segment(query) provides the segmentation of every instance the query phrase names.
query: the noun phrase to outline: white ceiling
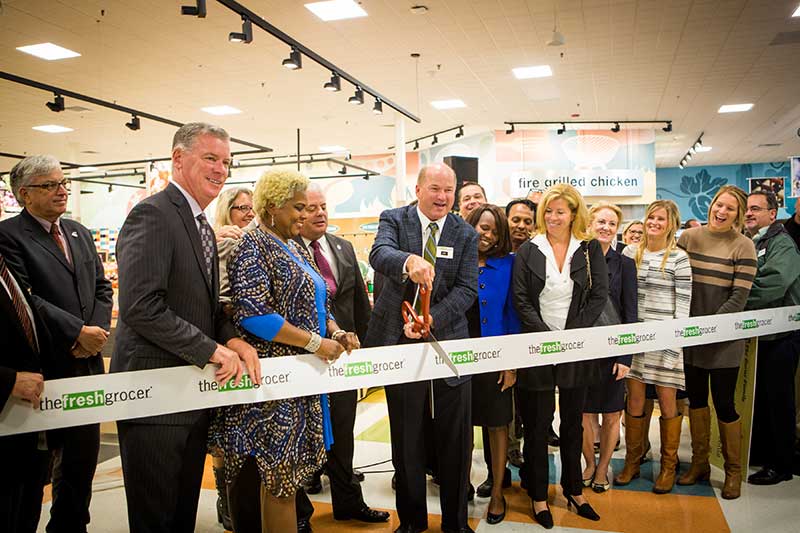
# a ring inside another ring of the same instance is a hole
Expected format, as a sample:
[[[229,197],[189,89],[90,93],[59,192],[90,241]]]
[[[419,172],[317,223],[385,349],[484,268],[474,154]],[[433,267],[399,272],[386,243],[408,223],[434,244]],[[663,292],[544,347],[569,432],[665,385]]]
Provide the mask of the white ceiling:
[[[673,133],[657,132],[657,166],[675,166],[700,132],[713,151],[695,156],[693,164],[777,161],[800,153],[800,43],[769,46],[778,32],[800,32],[800,18],[790,18],[800,0],[557,0],[558,28],[566,37],[565,47],[546,47],[554,22],[554,0],[362,0],[369,17],[331,22],[320,21],[297,0],[239,0],[243,5],[357,78],[422,118],[422,124],[406,121],[407,139],[465,123],[467,133],[504,128],[503,121],[569,120],[572,112],[587,120],[673,119]],[[320,145],[344,145],[356,154],[384,152],[394,141],[394,112],[386,106],[384,116],[373,115],[371,97],[359,108],[346,103],[353,88],[343,80],[341,94],[322,90],[331,73],[306,58],[302,70],[290,72],[279,65],[289,47],[254,26],[254,41],[248,45],[227,42],[227,32],[241,31],[240,17],[213,0],[208,1],[208,18],[180,16],[180,6],[192,0],[0,0],[0,70],[183,122],[203,120],[222,124],[233,136],[273,147],[277,155],[295,152],[295,128],[302,129],[302,152],[317,152]],[[174,128],[143,119],[140,132],[125,129],[128,115],[66,98],[66,106],[82,105],[90,111],[53,113],[43,105],[53,95],[0,79],[0,153],[51,153],[64,160],[83,164],[167,156]],[[49,62],[17,51],[15,47],[49,41],[81,53],[81,57]],[[510,72],[513,67],[549,63],[555,75],[549,79],[516,80]],[[243,114],[217,118],[200,111],[201,106],[229,104],[243,110]],[[430,100],[460,98],[468,104],[464,109],[437,111],[429,105]],[[754,102],[751,112],[719,115],[720,104]],[[76,131],[60,134],[36,133],[31,126],[58,123]],[[428,14],[416,15],[408,9],[419,2],[428,6]],[[16,160],[0,157],[0,170],[8,170]],[[420,53],[418,81],[412,52]]]

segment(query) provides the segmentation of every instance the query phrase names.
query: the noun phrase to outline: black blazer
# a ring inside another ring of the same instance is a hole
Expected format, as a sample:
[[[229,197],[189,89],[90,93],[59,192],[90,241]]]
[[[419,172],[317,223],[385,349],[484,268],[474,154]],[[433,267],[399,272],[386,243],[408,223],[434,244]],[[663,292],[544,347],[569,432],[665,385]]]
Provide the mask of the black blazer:
[[[347,331],[354,331],[362,341],[365,338],[371,311],[371,307],[359,265],[352,244],[340,237],[327,233],[323,236],[327,242],[336,262],[336,293],[332,300],[333,315],[338,326]],[[298,236],[294,239],[309,255],[313,263],[313,252],[305,247],[302,237]]]
[[[609,249],[606,259],[609,275],[609,297],[616,309],[622,323],[638,323],[638,291],[637,270],[634,260],[619,253],[613,249]],[[618,363],[631,367],[632,355],[624,355],[613,359]]]
[[[138,203],[130,212],[120,232],[116,248],[119,273],[119,316],[110,370],[116,372],[172,367],[192,364],[202,368],[212,356],[218,342],[223,344],[238,334],[227,318],[219,301],[219,277],[216,245],[214,251],[212,279],[208,279],[199,233],[189,205],[184,195],[171,183],[166,189]],[[138,419],[139,423],[190,425],[206,414],[205,409]]]
[[[31,291],[32,299],[52,334],[54,347],[58,360],[55,377],[70,377],[99,374],[105,371],[100,353],[88,358],[75,358],[69,353],[83,325],[99,326],[106,330],[110,329],[113,294],[111,283],[105,277],[103,267],[90,232],[86,227],[72,220],[61,218],[61,227],[69,245],[72,263],[68,262],[53,239],[27,210],[23,209],[19,216],[0,222],[0,251],[17,274],[21,285]]]
[[[595,240],[582,243],[571,259],[570,276],[574,283],[572,298],[566,321],[565,330],[592,326],[599,316],[608,298],[608,271],[600,244]],[[515,258],[512,285],[514,303],[522,325],[522,332],[551,331],[541,318],[539,296],[545,285],[546,273],[546,257],[532,241],[526,241],[519,249]],[[599,381],[605,368],[602,359],[519,369],[516,386],[532,390],[553,390],[556,385],[562,388],[573,388],[591,385]],[[587,248],[591,267],[592,288],[588,290],[588,275],[585,254]]]

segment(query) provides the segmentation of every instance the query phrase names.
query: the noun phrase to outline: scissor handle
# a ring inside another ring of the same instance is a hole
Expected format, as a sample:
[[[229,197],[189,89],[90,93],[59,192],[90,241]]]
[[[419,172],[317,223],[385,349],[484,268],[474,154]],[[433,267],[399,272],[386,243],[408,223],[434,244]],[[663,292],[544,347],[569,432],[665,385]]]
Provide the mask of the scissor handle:
[[[406,301],[403,302],[401,310],[405,323],[412,323],[412,330],[417,333],[421,334],[423,338],[427,337],[429,332],[429,326],[425,318],[429,316],[430,300],[430,293],[421,285],[419,297],[420,300],[421,316],[417,314],[410,302]]]

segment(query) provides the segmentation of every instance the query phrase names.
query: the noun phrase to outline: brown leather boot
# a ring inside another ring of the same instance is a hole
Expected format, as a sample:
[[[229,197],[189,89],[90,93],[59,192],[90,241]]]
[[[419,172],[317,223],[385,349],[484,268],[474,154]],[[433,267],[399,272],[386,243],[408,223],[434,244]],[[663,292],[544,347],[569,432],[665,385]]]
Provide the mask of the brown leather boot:
[[[692,485],[701,480],[708,480],[710,476],[709,454],[710,450],[710,412],[709,407],[695,409],[690,409],[689,412],[692,452],[692,460],[690,469],[681,476],[677,482],[680,485]]]
[[[647,455],[651,448],[651,444],[649,440],[649,432],[654,405],[654,400],[646,398],[644,406],[644,420],[642,434],[643,443],[642,454],[640,461],[640,463],[648,462]]]
[[[626,450],[625,465],[622,471],[614,479],[615,484],[620,485],[627,485],[634,479],[639,477],[640,473],[640,462],[643,452],[643,442],[642,433],[645,420],[645,416],[635,417],[631,415],[626,410],[625,417],[625,434]]]
[[[722,498],[727,499],[736,499],[740,496],[742,476],[740,455],[741,447],[741,418],[734,422],[728,423],[718,421],[722,446],[722,451],[724,459],[725,480],[722,492]]]
[[[677,458],[677,451],[679,446],[682,420],[683,416],[679,415],[669,419],[659,418],[660,425],[661,445],[661,466],[659,475],[655,482],[652,491],[657,494],[665,494],[671,491],[675,482]]]

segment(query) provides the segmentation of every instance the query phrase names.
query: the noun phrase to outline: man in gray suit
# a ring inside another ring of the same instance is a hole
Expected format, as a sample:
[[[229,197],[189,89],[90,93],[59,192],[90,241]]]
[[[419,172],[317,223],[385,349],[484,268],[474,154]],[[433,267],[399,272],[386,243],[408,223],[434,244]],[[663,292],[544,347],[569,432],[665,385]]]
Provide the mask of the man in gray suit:
[[[261,382],[260,367],[255,350],[239,337],[218,303],[219,279],[217,253],[214,236],[202,210],[219,194],[227,177],[231,159],[228,134],[222,128],[202,123],[190,123],[181,127],[174,136],[172,155],[173,180],[166,189],[142,201],[131,210],[120,232],[116,249],[119,268],[119,318],[111,371],[118,372],[191,365],[202,368],[209,363],[217,365],[216,378],[221,385],[233,379],[238,386],[244,367],[255,382]],[[117,422],[119,435],[130,532],[194,532],[205,455],[209,420],[209,410],[202,409]]]
[[[417,204],[385,211],[381,214],[378,231],[370,255],[370,262],[377,273],[383,274],[385,282],[374,307],[364,346],[382,346],[413,342],[419,338],[402,319],[401,306],[403,301],[414,301],[417,285],[426,285],[431,291],[431,330],[439,340],[468,338],[467,312],[477,297],[478,271],[477,232],[461,218],[449,213],[453,205],[456,182],[454,171],[442,163],[421,168],[416,185]],[[467,522],[467,500],[472,433],[471,412],[471,383],[467,377],[386,386],[386,394],[391,430],[392,458],[396,473],[397,509],[401,524],[396,532],[415,533],[427,529],[427,516],[423,442],[423,422],[426,404],[432,397],[434,405],[433,427],[442,512],[442,532],[471,532]]]
[[[328,285],[333,303],[333,313],[339,326],[346,331],[354,331],[360,339],[365,338],[371,308],[361,272],[351,243],[327,232],[328,222],[327,204],[325,196],[319,187],[312,184],[307,191],[306,220],[296,240],[311,256]],[[329,394],[334,443],[328,452],[326,468],[331,484],[331,496],[334,519],[339,520],[356,520],[375,523],[388,521],[389,513],[369,508],[364,501],[360,485],[354,477],[353,466],[354,444],[354,427],[357,404],[357,390],[336,392]],[[313,508],[304,490],[300,489],[297,494],[298,533],[304,533],[311,530],[309,521],[313,512]],[[314,478],[319,484],[319,473]]]

